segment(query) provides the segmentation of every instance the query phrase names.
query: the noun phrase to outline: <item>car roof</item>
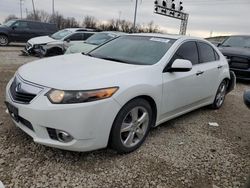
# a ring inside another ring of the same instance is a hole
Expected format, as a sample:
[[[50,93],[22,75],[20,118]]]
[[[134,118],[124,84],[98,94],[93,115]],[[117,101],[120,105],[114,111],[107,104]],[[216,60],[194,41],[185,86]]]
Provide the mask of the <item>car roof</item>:
[[[103,32],[98,32],[101,33],[114,34],[114,35],[119,36],[127,34],[127,33],[116,31],[101,31]]]
[[[94,29],[82,28],[66,28],[61,30],[68,30],[73,32],[80,31],[96,31]]]
[[[21,19],[11,19],[14,21],[21,21],[34,22],[38,23],[52,25],[56,25],[54,23],[50,23],[33,20]]]
[[[231,36],[226,36],[229,37],[250,37],[250,35],[229,35]]]
[[[178,40],[179,39],[187,39],[200,40],[204,41],[204,39],[197,37],[188,36],[184,35],[169,34],[153,33],[134,33],[129,35],[140,36],[155,37],[165,38]]]

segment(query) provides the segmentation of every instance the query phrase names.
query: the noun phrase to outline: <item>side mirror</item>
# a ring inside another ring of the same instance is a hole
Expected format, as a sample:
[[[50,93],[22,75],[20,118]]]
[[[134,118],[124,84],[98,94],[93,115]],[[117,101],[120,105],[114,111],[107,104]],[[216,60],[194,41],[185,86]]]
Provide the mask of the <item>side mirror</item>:
[[[217,47],[219,47],[223,44],[221,43],[219,43],[218,42]]]
[[[14,25],[15,26],[12,26],[13,31],[14,30],[18,27]]]
[[[244,102],[249,109],[250,107],[250,90],[246,91],[244,93],[243,99],[244,97]]]
[[[192,65],[191,61],[182,59],[176,59],[171,66],[170,68],[169,66],[165,72],[187,72],[191,70],[192,69]]]
[[[71,40],[69,38],[65,40],[67,41],[65,42],[70,43]]]

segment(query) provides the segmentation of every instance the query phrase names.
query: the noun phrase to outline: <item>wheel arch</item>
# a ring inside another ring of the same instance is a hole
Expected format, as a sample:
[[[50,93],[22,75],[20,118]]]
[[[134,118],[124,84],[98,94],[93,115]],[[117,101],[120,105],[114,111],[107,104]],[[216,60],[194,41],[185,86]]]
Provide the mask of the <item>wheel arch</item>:
[[[123,107],[130,102],[136,99],[143,99],[147,101],[152,109],[153,115],[152,123],[151,128],[155,126],[157,118],[157,111],[158,113],[157,105],[155,101],[151,96],[147,95],[140,95],[136,96],[127,101],[120,109],[116,115],[113,121],[110,131],[109,130],[108,144],[107,144],[109,148],[111,141],[111,133],[113,129],[114,123],[116,119],[118,114]]]

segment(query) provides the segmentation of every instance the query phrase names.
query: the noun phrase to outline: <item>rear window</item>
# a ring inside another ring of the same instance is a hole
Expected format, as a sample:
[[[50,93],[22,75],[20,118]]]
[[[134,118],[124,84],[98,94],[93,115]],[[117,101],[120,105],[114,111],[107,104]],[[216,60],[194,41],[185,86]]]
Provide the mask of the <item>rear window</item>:
[[[202,42],[198,42],[199,50],[200,63],[204,63],[209,62],[216,61],[215,52],[215,51],[209,44]]]

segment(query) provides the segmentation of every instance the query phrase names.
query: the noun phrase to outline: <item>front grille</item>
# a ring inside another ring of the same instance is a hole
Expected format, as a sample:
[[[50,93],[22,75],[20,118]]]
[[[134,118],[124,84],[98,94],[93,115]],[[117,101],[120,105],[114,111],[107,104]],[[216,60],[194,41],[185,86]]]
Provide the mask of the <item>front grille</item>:
[[[58,137],[55,129],[49,128],[47,128],[47,132],[48,132],[50,138],[54,140],[58,140]]]
[[[18,83],[15,78],[12,84],[11,83],[10,92],[13,99],[14,100],[18,102],[25,103],[31,103],[29,102],[37,96],[34,94],[29,93],[21,91],[19,87],[20,87],[19,83]]]
[[[249,69],[250,67],[250,59],[245,58],[243,57],[231,56],[227,56],[228,61],[229,59],[229,64],[230,68],[243,69]]]

